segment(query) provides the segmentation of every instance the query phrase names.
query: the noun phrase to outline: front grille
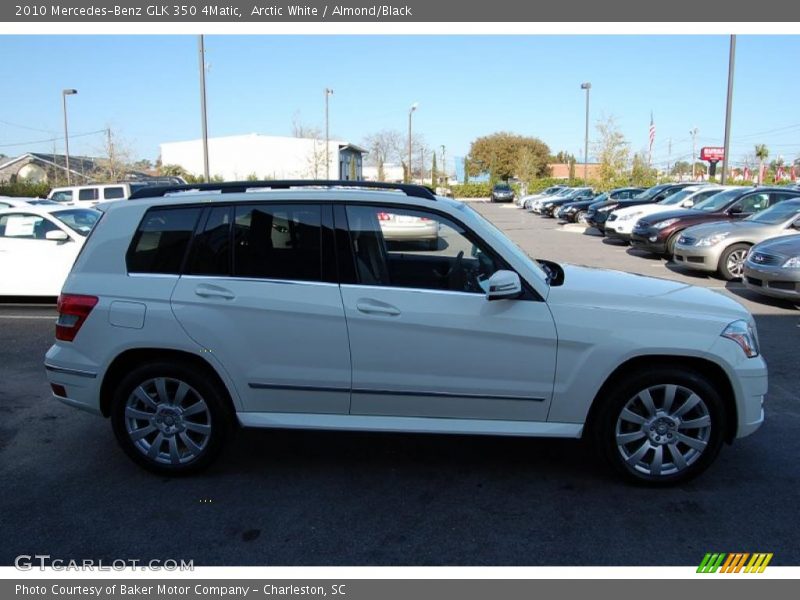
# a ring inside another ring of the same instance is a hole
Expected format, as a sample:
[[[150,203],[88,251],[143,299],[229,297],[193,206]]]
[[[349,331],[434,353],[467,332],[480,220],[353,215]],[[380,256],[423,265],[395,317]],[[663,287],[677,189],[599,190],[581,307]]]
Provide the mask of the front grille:
[[[761,279],[750,277],[746,277],[746,281],[752,285],[761,287],[762,285],[763,287],[763,282]]]
[[[761,252],[754,252],[749,256],[749,260],[754,264],[759,265],[775,265],[779,264],[781,260],[779,257]]]

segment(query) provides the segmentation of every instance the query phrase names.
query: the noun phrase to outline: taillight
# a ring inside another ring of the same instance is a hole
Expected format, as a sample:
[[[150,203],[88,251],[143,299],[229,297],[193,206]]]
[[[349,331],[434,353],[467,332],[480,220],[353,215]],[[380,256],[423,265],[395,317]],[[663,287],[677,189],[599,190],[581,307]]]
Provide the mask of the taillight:
[[[378,221],[387,221],[391,220],[391,215],[388,213],[382,212],[377,213],[377,215]]]
[[[72,342],[93,308],[98,303],[98,298],[94,296],[67,294],[61,294],[58,299],[57,308],[59,315],[56,325],[56,340]]]

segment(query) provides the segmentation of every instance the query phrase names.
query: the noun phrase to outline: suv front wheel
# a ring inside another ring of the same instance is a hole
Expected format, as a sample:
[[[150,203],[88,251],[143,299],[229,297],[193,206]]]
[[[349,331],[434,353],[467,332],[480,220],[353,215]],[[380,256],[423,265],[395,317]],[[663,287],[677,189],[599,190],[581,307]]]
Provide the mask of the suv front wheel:
[[[138,367],[125,376],[116,388],[112,401],[111,420],[116,438],[128,456],[138,464],[149,470],[162,474],[176,475],[196,472],[208,466],[219,453],[229,430],[230,413],[224,401],[224,393],[215,381],[190,365],[167,363],[155,363]]]
[[[658,367],[625,379],[607,398],[595,424],[595,440],[612,466],[630,479],[642,483],[661,485],[672,484],[688,480],[698,475],[712,463],[719,451],[724,437],[725,409],[720,397],[707,378],[698,373],[680,368]]]

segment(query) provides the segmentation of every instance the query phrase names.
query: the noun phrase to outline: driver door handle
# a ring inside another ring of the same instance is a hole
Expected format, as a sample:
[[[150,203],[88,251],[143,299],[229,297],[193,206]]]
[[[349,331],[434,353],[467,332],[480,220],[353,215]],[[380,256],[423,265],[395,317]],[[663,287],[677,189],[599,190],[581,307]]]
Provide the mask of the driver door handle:
[[[367,314],[373,314],[391,316],[399,316],[402,312],[396,307],[386,303],[371,299],[359,299],[356,304],[357,311]]]
[[[196,295],[204,298],[222,298],[227,300],[231,300],[235,298],[235,294],[229,290],[218,286],[203,284],[196,286],[195,293]]]

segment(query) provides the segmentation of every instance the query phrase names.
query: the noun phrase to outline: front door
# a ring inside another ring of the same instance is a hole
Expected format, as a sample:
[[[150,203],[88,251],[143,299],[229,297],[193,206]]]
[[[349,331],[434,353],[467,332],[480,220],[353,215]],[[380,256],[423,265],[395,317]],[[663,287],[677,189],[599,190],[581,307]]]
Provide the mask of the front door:
[[[350,339],[353,373],[351,414],[393,416],[546,421],[552,395],[556,353],[556,331],[548,306],[530,291],[522,299],[486,301],[487,278],[498,269],[508,268],[500,257],[459,224],[435,213],[394,207],[351,205],[346,210],[358,283],[341,286]]]

